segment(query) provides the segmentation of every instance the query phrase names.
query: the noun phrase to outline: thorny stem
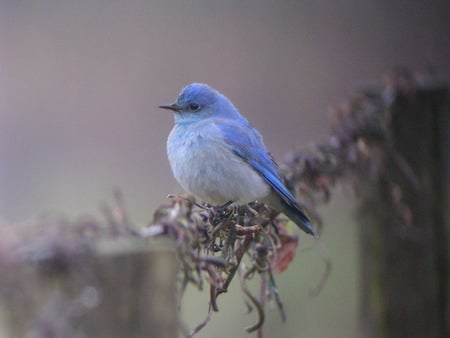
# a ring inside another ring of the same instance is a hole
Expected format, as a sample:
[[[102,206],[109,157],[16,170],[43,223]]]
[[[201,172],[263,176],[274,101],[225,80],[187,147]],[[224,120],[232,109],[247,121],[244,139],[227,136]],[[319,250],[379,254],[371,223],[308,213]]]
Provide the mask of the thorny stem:
[[[215,296],[216,297],[222,293],[223,293],[227,292],[229,285],[231,282],[235,274],[239,267],[241,261],[244,255],[247,251],[252,242],[253,236],[252,234],[248,234],[245,238],[244,241],[237,250],[235,255],[237,259],[237,264],[234,265],[230,271],[230,272],[223,285],[222,288],[218,289],[217,288],[217,292]]]
[[[245,328],[246,331],[250,333],[259,330],[263,325],[265,320],[265,316],[263,307],[261,303],[253,296],[246,286],[244,282],[241,282],[241,288],[244,293],[252,303],[256,309],[258,321],[254,324]]]

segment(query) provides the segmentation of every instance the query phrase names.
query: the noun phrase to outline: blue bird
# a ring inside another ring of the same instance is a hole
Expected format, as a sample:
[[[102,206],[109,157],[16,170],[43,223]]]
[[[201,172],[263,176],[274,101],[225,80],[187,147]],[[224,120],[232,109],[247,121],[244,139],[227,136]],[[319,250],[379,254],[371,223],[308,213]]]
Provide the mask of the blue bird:
[[[308,234],[315,235],[312,225],[300,206],[284,184],[278,167],[265,146],[261,135],[238,111],[229,99],[219,92],[205,84],[193,83],[182,89],[175,103],[158,107],[174,111],[175,124],[167,140],[167,154],[175,178],[184,189],[209,204],[220,205],[230,202],[245,204],[256,200],[265,203],[286,215]]]

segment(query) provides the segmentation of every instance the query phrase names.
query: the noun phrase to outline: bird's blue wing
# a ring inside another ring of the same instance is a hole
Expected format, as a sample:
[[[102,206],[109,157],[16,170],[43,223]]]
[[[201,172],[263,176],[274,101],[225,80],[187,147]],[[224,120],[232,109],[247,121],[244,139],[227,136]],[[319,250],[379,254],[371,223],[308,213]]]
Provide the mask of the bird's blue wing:
[[[233,152],[251,166],[269,185],[280,198],[280,204],[284,213],[290,218],[303,230],[308,234],[315,235],[312,225],[302,209],[293,196],[285,186],[277,165],[264,145],[262,138],[258,131],[251,126],[247,120],[236,122],[228,121],[216,124],[220,131],[224,140],[231,148]]]
[[[230,146],[233,152],[251,166],[280,196],[283,200],[289,204],[297,205],[296,200],[285,186],[277,165],[267,150],[263,142],[262,137],[259,132],[255,129],[246,121],[235,123],[228,121],[225,123],[217,123],[218,126],[226,143]]]

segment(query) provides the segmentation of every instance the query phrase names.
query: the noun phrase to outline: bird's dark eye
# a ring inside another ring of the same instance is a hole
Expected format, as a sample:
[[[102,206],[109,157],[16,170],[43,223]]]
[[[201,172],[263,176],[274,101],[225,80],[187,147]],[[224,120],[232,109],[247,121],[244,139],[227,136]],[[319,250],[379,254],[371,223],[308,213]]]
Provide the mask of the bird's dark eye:
[[[199,110],[200,109],[200,105],[196,103],[190,103],[189,106],[190,110],[195,111]]]

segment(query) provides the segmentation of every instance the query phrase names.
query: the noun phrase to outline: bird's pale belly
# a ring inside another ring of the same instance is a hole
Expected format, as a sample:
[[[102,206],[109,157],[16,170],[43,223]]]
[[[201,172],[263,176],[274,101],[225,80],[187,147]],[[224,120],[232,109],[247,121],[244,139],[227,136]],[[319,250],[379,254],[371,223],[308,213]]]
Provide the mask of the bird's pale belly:
[[[204,201],[216,205],[224,204],[229,201],[234,201],[240,203],[246,203],[260,199],[268,195],[270,191],[269,187],[261,177],[246,163],[225,146],[212,145],[204,142],[171,142],[169,137],[168,147],[172,147],[169,152],[169,159],[174,176],[183,188],[187,191],[195,195]]]

